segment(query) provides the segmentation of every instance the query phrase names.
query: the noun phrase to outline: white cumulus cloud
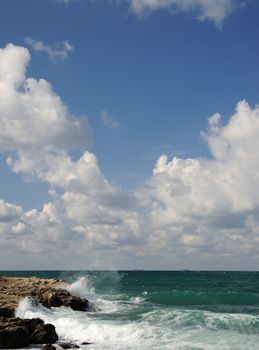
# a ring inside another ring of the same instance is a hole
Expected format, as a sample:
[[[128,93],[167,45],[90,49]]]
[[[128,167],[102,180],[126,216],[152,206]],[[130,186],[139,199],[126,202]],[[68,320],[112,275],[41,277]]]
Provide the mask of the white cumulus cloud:
[[[0,262],[6,268],[31,268],[36,260],[39,268],[72,268],[89,267],[90,260],[99,258],[99,268],[106,268],[105,261],[109,255],[119,267],[126,262],[128,267],[141,261],[141,266],[163,268],[174,265],[181,268],[186,262],[193,268],[220,268],[238,268],[258,264],[259,242],[259,106],[252,107],[245,101],[240,101],[226,125],[222,125],[220,114],[216,113],[208,119],[208,130],[201,135],[207,143],[211,157],[197,158],[187,158],[160,156],[146,185],[134,192],[128,192],[111,183],[101,171],[96,156],[86,148],[89,142],[89,128],[86,122],[74,117],[47,81],[26,78],[26,70],[30,57],[28,50],[10,44],[0,50],[0,151],[7,156],[7,163],[12,172],[48,183],[51,200],[43,205],[41,210],[33,208],[27,211],[20,206],[0,199]],[[72,147],[82,150],[72,157],[69,151]],[[67,256],[76,257],[71,263]]]
[[[3,199],[0,199],[0,222],[10,222],[18,218],[22,215],[23,211],[21,207],[10,203],[5,202]]]
[[[175,157],[170,160],[164,154],[159,158],[153,171],[147,191],[143,191],[142,196],[143,203],[149,207],[150,227],[153,233],[150,237],[152,243],[156,242],[166,249],[173,250],[179,245],[185,251],[199,251],[205,253],[208,249],[214,257],[224,254],[231,254],[233,258],[237,252],[244,252],[249,255],[258,251],[259,233],[259,159],[257,150],[259,149],[259,107],[251,108],[246,101],[241,101],[226,125],[220,126],[220,114],[213,115],[209,120],[208,132],[203,134],[212,156],[211,158],[192,158],[186,159]],[[169,241],[174,242],[170,246]]]
[[[0,50],[0,150],[5,151],[10,151],[33,146],[37,146],[54,145],[65,149],[74,148],[85,148],[90,142],[91,133],[85,116],[80,119],[73,116],[61,99],[54,91],[50,83],[44,79],[37,80],[33,78],[25,78],[26,70],[30,59],[30,55],[27,49],[10,44]]]

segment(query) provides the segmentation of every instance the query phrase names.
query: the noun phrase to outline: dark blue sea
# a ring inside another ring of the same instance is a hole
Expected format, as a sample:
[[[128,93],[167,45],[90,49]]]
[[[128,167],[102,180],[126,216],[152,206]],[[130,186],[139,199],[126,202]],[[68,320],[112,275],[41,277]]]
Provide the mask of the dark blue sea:
[[[3,275],[62,279],[68,282],[63,286],[73,294],[88,298],[96,311],[86,312],[77,312],[65,307],[59,308],[47,309],[40,305],[34,306],[28,298],[22,300],[16,311],[17,316],[26,318],[39,317],[45,321],[54,324],[61,339],[72,341],[77,344],[83,349],[94,350],[137,350],[167,350],[171,349],[188,350],[259,350],[259,272],[214,272],[192,271],[11,271],[1,271]],[[83,342],[90,342],[90,345],[79,345]]]

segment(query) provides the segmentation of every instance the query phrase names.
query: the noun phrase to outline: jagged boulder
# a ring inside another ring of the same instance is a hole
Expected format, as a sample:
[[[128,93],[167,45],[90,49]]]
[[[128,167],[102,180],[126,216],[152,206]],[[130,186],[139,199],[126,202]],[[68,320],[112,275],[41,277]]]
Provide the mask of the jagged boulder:
[[[14,318],[0,317],[0,349],[11,349],[25,347],[32,343],[37,344],[55,343],[57,339],[58,341],[58,336],[53,325],[49,324],[44,324],[43,320],[38,318],[32,319],[26,319]]]
[[[68,291],[61,289],[52,289],[44,292],[39,292],[36,296],[40,303],[46,307],[58,307],[62,306],[71,307],[73,310],[78,311],[84,311],[88,308],[89,304],[87,299],[81,298],[76,296],[72,296]]]
[[[30,343],[30,339],[28,331],[26,327],[13,325],[10,325],[6,327],[1,329],[0,330],[0,349],[14,349],[18,348],[27,347]]]
[[[51,324],[44,324],[40,325],[37,325],[30,337],[30,339],[31,343],[36,344],[54,343],[58,340],[58,336],[55,330],[55,327]]]
[[[27,330],[29,335],[29,337],[38,325],[43,325],[44,323],[44,321],[38,318],[28,319],[23,319],[16,317],[9,318],[5,317],[0,317],[0,329],[1,329],[12,326],[18,326],[25,327]]]

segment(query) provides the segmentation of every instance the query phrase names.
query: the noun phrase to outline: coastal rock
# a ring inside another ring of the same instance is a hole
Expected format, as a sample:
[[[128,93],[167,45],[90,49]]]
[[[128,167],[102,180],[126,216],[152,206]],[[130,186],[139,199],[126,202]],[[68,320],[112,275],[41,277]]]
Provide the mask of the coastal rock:
[[[31,336],[34,331],[38,326],[42,326],[44,325],[44,321],[39,318],[35,318],[31,319],[22,319],[24,325],[27,329],[29,333],[30,338]]]
[[[50,343],[54,343],[58,340],[58,336],[55,330],[55,327],[51,324],[44,324],[40,325],[37,325],[35,329],[32,333],[30,339],[31,343],[38,344]]]
[[[52,344],[48,344],[46,345],[42,348],[40,349],[43,350],[56,350],[56,346],[55,348]]]
[[[62,306],[71,307],[73,310],[78,311],[84,311],[88,308],[89,304],[87,300],[83,298],[80,298],[76,296],[72,296],[68,291],[60,289],[51,289],[53,290],[49,290],[44,293],[38,293],[36,296],[40,303],[46,307],[58,307]]]
[[[63,281],[52,279],[28,278],[6,277],[0,276],[0,349],[7,349],[25,347],[32,343],[37,344],[49,344],[57,342],[58,336],[53,325],[44,323],[41,319],[22,319],[14,317],[16,308],[21,300],[28,296],[32,302],[41,303],[46,307],[57,307],[64,306],[72,308],[73,310],[84,311],[91,308],[87,299],[71,295],[65,288],[65,282]],[[76,344],[72,344],[72,348],[76,348]]]
[[[13,317],[12,318],[6,317],[0,317],[0,329],[4,329],[4,328],[17,326],[24,327],[27,329],[29,336],[31,335],[36,328],[37,326],[42,325],[44,324],[43,320],[42,320],[38,318],[28,319],[24,319]]]
[[[26,347],[30,344],[30,340],[28,331],[26,327],[11,325],[1,329],[0,330],[0,349],[14,349],[19,348]]]
[[[54,326],[50,324],[45,324],[40,318],[30,319],[10,318],[4,317],[0,317],[0,349],[10,349],[19,348],[27,346],[32,343],[36,344],[55,343],[58,338],[56,331]]]
[[[64,349],[78,349],[81,348],[77,345],[73,343],[69,343],[71,342],[67,343],[59,343],[59,346]]]
[[[14,310],[10,307],[0,307],[0,318],[1,316],[8,317],[13,317],[14,315]]]
[[[79,311],[84,311],[90,307],[88,300],[86,299],[71,295],[67,290],[60,288],[65,286],[63,281],[52,279],[28,278],[4,277],[0,276],[0,316],[13,317],[17,306],[20,300],[26,297],[30,297],[34,300],[38,301],[46,307],[58,307],[63,306],[70,307],[74,310]]]

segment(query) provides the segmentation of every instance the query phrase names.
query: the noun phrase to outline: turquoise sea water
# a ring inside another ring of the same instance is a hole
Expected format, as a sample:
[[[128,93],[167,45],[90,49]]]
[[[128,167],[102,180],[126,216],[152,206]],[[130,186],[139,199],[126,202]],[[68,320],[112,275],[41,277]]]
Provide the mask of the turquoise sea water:
[[[143,349],[166,350],[170,349],[189,350],[230,350],[259,349],[259,272],[227,272],[167,271],[31,271],[0,272],[5,275],[65,279],[70,283],[65,287],[73,294],[88,298],[94,306],[95,311],[85,313],[77,312],[64,308],[49,310],[39,306],[33,306],[28,299],[22,301],[17,310],[17,315],[21,317],[40,317],[46,321],[54,324],[61,338],[73,341],[80,345],[84,340],[94,344],[80,347],[91,350],[98,349]]]

